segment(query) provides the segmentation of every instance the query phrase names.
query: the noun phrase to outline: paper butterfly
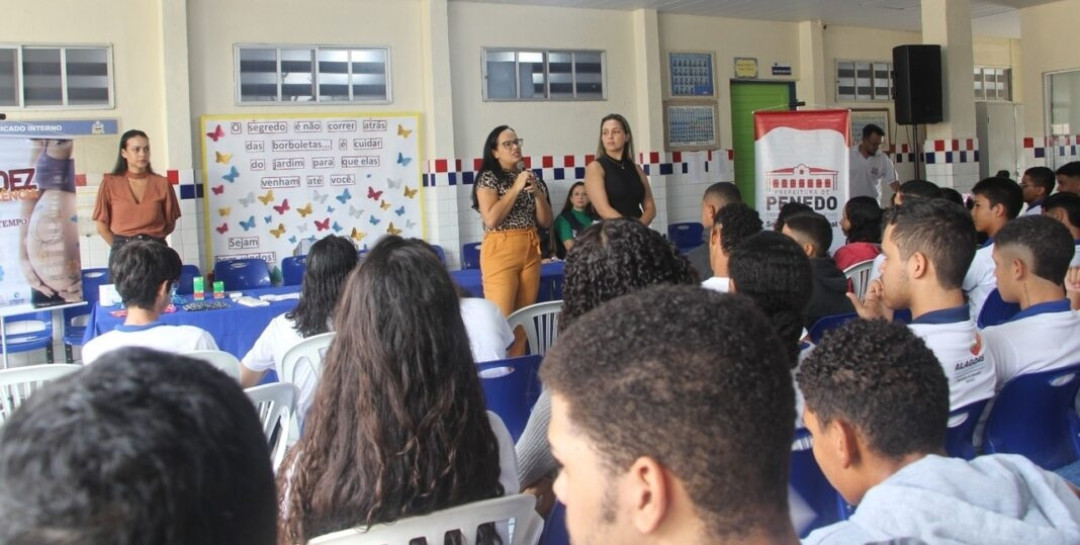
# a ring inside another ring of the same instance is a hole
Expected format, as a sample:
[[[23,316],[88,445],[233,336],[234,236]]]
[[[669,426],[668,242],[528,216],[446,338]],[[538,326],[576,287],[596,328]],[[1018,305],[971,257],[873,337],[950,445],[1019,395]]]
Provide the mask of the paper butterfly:
[[[327,218],[321,221],[315,220],[315,224],[317,231],[321,231],[329,229],[330,225],[330,218]]]
[[[406,222],[405,229],[409,230],[414,229],[417,225],[416,223],[409,219],[407,219]]]
[[[211,189],[213,194],[220,195],[223,193],[224,189],[224,185],[220,185],[216,186],[212,186]]]
[[[289,237],[288,240],[291,244],[296,244],[297,242],[297,237],[294,235],[293,235]]]
[[[232,166],[228,174],[222,176],[223,179],[231,183],[235,182],[236,178],[239,176],[239,172],[235,166]]]
[[[247,196],[243,198],[239,199],[239,201],[245,208],[254,203],[256,199],[254,192],[249,192]]]
[[[353,197],[352,196],[347,187],[341,194],[335,197],[340,203],[344,204]]]
[[[393,222],[390,222],[387,228],[386,232],[391,235],[399,235],[403,232],[401,231],[403,230],[395,228]]]
[[[366,236],[366,233],[361,231],[354,227],[351,232],[350,236],[356,241],[358,242]]]
[[[327,199],[329,195],[324,193],[320,193],[317,189],[314,192],[313,200],[321,204],[325,204]]]
[[[267,215],[263,218],[266,224],[270,224],[273,220],[273,216],[271,215]]]
[[[375,191],[372,187],[368,186],[368,198],[376,201],[380,199],[384,191]]]
[[[225,135],[225,134],[220,124],[216,126],[215,131],[206,133],[206,135],[210,138],[215,142],[216,142]]]
[[[228,225],[229,224],[225,223],[220,226],[215,228],[219,234],[223,234],[228,231]]]
[[[383,210],[387,210],[390,208],[391,204],[383,199],[380,204],[380,208]]]
[[[406,185],[404,189],[404,196],[411,199],[415,197],[419,190],[417,189],[410,189],[408,185]]]
[[[327,213],[332,214],[336,209],[332,206],[327,205]]]
[[[297,211],[301,216],[303,218],[312,213],[312,203],[309,202],[303,207],[297,209]]]
[[[373,215],[371,215],[369,219],[370,223],[373,225],[377,225],[379,224],[381,220],[377,218]]]
[[[306,232],[308,228],[308,224],[306,223],[301,223],[296,226],[296,230],[301,233],[302,233]]]
[[[251,215],[246,222],[242,220],[239,222],[241,227],[243,228],[245,232],[255,227],[255,217]]]
[[[336,234],[343,230],[343,228],[339,223],[335,221],[332,226],[332,228]]]
[[[220,216],[224,217],[229,215],[231,211],[231,207],[223,207],[218,209],[219,213]]]
[[[227,164],[232,159],[233,154],[229,153],[215,152],[216,163]]]
[[[397,163],[402,165],[403,166],[408,166],[412,159],[411,157],[405,157],[400,151],[398,155]]]
[[[350,205],[349,210],[350,217],[351,216],[355,218],[359,218],[364,212],[364,209],[359,209],[355,207]]]
[[[406,207],[402,206],[395,210],[395,213],[399,216],[403,216],[405,212],[405,208]]]
[[[281,235],[285,233],[285,227],[283,224],[279,223],[279,225],[277,229],[271,229],[269,232],[275,236],[275,238],[280,238]]]
[[[273,206],[274,210],[276,210],[279,214],[283,214],[290,209],[289,204],[287,199],[283,199],[281,206],[277,205]]]
[[[387,178],[387,184],[390,188],[397,189],[401,187],[402,181],[400,178],[395,180],[396,179],[393,179]]]
[[[406,129],[400,124],[398,124],[397,134],[403,137],[404,138],[408,138],[413,131],[408,129]]]
[[[274,195],[272,190],[268,190],[265,196],[259,196],[257,199],[265,205],[267,205],[274,200]]]

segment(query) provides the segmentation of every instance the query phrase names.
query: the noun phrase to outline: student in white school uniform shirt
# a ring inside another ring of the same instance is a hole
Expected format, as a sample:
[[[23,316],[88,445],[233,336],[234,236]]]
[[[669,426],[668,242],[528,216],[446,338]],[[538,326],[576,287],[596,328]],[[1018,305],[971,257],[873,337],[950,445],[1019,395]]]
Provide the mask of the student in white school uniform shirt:
[[[884,135],[884,131],[880,126],[869,124],[863,128],[861,141],[849,150],[849,198],[860,196],[869,196],[880,202],[882,194],[881,184],[888,184],[894,192],[899,188],[898,175],[892,162],[886,154],[879,151]]]
[[[1004,301],[1018,303],[1022,310],[1006,323],[983,330],[986,349],[995,361],[998,391],[1009,380],[1021,374],[1053,370],[1080,362],[1080,318],[1071,310],[1063,285],[1073,252],[1073,241],[1066,228],[1047,216],[1026,216],[1009,223],[1000,231],[994,253],[999,290]]]
[[[910,308],[913,317],[910,328],[935,354],[949,382],[951,408],[955,410],[974,402],[992,397],[995,390],[995,369],[964,300],[961,283],[974,255],[975,231],[970,214],[962,206],[943,199],[917,199],[886,211],[884,218],[885,229],[882,246],[884,257],[881,277],[871,283],[863,303],[853,293],[848,295],[860,316],[867,319],[892,318],[893,309]]]
[[[118,348],[131,346],[152,348],[161,351],[181,354],[199,350],[217,350],[217,345],[211,334],[197,327],[185,325],[166,325],[157,320],[171,302],[171,287],[180,277],[182,262],[177,252],[161,242],[134,240],[122,246],[116,253],[110,273],[127,311],[124,323],[114,330],[94,338],[82,347],[82,360],[84,364],[91,364],[103,354]]]
[[[1059,192],[1045,199],[1042,206],[1043,214],[1060,222],[1068,229],[1075,242],[1074,254],[1070,264],[1071,267],[1080,267],[1080,195],[1067,192]]]
[[[1022,215],[1041,215],[1043,201],[1053,192],[1056,181],[1054,171],[1046,167],[1039,166],[1029,168],[1023,173],[1020,183],[1026,208]]]
[[[1005,224],[1018,216],[1023,206],[1023,197],[1022,190],[1016,182],[1007,178],[992,177],[980,181],[972,189],[974,205],[970,212],[977,231],[987,235],[988,239],[977,251],[962,283],[964,293],[967,297],[971,318],[977,321],[987,298],[997,286],[994,276],[994,263],[992,257],[995,236]]]
[[[740,202],[736,202],[723,207],[716,212],[712,229],[710,230],[709,245],[710,260],[713,276],[704,280],[701,285],[705,288],[724,293],[730,291],[730,280],[728,276],[728,266],[731,253],[737,245],[750,236],[762,231],[763,223],[757,211]]]

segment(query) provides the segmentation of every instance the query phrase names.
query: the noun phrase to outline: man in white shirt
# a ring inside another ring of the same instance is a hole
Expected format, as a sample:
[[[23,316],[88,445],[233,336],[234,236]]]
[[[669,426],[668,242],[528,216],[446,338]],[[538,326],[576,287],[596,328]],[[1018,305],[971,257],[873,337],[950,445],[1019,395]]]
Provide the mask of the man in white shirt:
[[[1009,380],[1021,374],[1052,370],[1080,362],[1080,319],[1071,310],[1063,285],[1073,253],[1073,239],[1063,225],[1046,216],[1025,216],[1009,223],[999,231],[993,254],[998,288],[1003,301],[1019,303],[1021,311],[1006,323],[982,330],[987,350],[995,363],[998,391]]]
[[[961,284],[975,252],[975,231],[971,215],[962,206],[943,199],[915,199],[900,206],[887,209],[884,218],[885,228],[882,247],[885,257],[880,278],[872,282],[862,303],[852,292],[848,295],[860,317],[892,319],[893,309],[910,309],[912,316],[910,327],[934,353],[948,378],[950,391],[950,407],[954,410],[993,396],[995,384],[993,363],[986,354],[974,321],[964,300]]]
[[[729,290],[728,264],[732,250],[745,239],[763,230],[763,224],[757,211],[743,203],[737,202],[717,210],[709,238],[710,262],[713,276],[702,281],[702,287],[724,293]]]
[[[125,306],[127,313],[124,323],[114,330],[94,338],[83,346],[82,359],[84,364],[91,364],[101,355],[113,349],[129,346],[147,347],[161,351],[181,354],[199,350],[214,350],[218,348],[214,339],[207,331],[188,325],[166,325],[158,321],[160,314],[170,305],[172,285],[180,278],[182,262],[177,252],[160,242],[135,240],[125,244],[118,249],[110,271],[110,275]]]
[[[1018,216],[1023,205],[1023,194],[1021,189],[1012,179],[993,177],[979,181],[972,189],[974,204],[971,213],[976,231],[986,234],[988,239],[977,251],[962,284],[963,290],[968,299],[970,314],[973,319],[978,320],[986,299],[996,287],[992,254],[996,234],[1008,222]]]
[[[1036,215],[1042,213],[1042,203],[1053,191],[1055,183],[1055,172],[1047,167],[1039,166],[1028,168],[1024,173],[1021,179],[1020,185],[1023,192],[1023,199],[1027,207],[1023,215]]]
[[[873,124],[868,124],[863,128],[861,141],[850,149],[849,156],[849,198],[860,196],[869,196],[881,201],[882,192],[881,185],[885,182],[894,192],[899,186],[898,175],[892,162],[886,154],[879,151],[885,133],[882,128]]]

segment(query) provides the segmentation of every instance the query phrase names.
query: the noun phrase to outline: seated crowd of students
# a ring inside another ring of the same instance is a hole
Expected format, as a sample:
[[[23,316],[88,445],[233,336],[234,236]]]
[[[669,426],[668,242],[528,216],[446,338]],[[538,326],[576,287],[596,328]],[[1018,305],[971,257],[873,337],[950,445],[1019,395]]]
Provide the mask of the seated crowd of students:
[[[855,510],[848,520],[814,530],[803,543],[1080,543],[1080,492],[1066,481],[1018,455],[982,455],[970,461],[944,456],[949,412],[992,397],[1012,377],[1067,366],[1080,351],[1080,321],[1069,298],[1080,299],[1080,163],[1058,171],[1059,193],[1049,194],[1043,171],[1029,170],[1021,183],[992,177],[975,184],[970,212],[954,194],[921,180],[900,185],[895,204],[884,210],[855,198],[843,210],[846,244],[833,255],[830,222],[811,210],[787,207],[771,232],[729,183],[710,186],[701,202],[709,243],[689,260],[657,232],[629,219],[602,220],[583,229],[568,247],[559,339],[546,355],[539,374],[545,387],[516,446],[498,415],[488,412],[475,364],[487,349],[502,354],[513,338],[507,329],[488,336],[492,349],[478,348],[470,311],[434,250],[423,241],[384,236],[359,265],[349,242],[330,236],[312,247],[297,309],[274,320],[243,361],[241,384],[250,386],[279,364],[287,345],[314,334],[335,331],[317,387],[301,395],[306,416],[302,433],[274,477],[260,423],[239,385],[200,362],[143,347],[180,353],[214,346],[206,332],[170,328],[156,321],[179,274],[179,258],[162,244],[132,242],[119,251],[114,279],[129,311],[123,328],[86,345],[88,367],[45,387],[0,428],[0,543],[301,543],[328,532],[383,523],[522,491],[537,494],[544,512],[556,496],[566,507],[569,536],[576,543],[798,543],[788,501],[793,431],[804,426],[813,437],[813,454],[826,478]],[[1005,323],[980,329],[976,319],[993,291],[1021,310]],[[849,292],[843,269],[873,258],[876,272],[863,299]],[[818,318],[848,312],[862,317],[828,332],[816,347],[807,342],[807,330]],[[504,528],[487,523],[469,543],[508,543]],[[891,320],[900,309],[910,312],[910,325]]]

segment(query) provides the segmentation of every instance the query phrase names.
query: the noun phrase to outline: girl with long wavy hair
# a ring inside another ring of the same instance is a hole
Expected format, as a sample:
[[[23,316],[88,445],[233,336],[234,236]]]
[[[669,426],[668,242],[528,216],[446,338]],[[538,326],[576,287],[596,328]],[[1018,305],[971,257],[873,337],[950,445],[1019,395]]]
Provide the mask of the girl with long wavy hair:
[[[322,534],[354,527],[366,527],[517,492],[516,466],[511,438],[499,418],[487,412],[453,282],[432,248],[423,241],[390,236],[383,238],[345,282],[334,320],[337,333],[325,357],[323,372],[299,442],[290,453],[278,478],[283,510],[278,541],[282,544],[302,543]],[[464,536],[469,543],[499,543],[492,525],[484,525],[478,536]]]
[[[883,212],[875,199],[863,196],[850,199],[845,205],[842,212],[841,227],[847,242],[834,253],[834,259],[838,268],[842,270],[861,262],[874,259],[881,251],[882,222]]]

